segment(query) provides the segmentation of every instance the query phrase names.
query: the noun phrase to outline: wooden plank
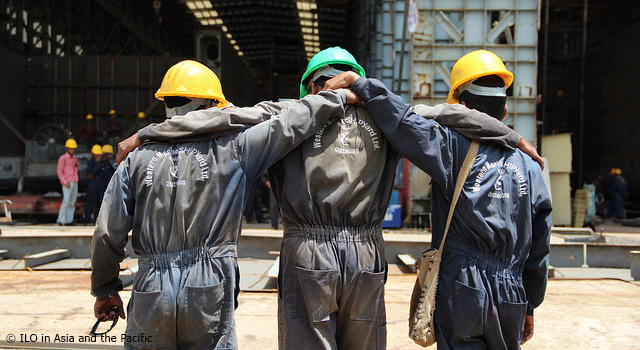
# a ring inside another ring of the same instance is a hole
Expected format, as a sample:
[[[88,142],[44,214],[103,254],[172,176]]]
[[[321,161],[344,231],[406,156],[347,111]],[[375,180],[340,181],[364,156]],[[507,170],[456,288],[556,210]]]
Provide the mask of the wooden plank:
[[[47,251],[28,255],[24,257],[25,265],[27,267],[33,267],[56,261],[71,257],[71,252],[67,249],[54,249]]]
[[[40,265],[33,267],[33,270],[91,270],[91,263],[90,259],[86,258],[82,259],[74,259],[68,258]]]

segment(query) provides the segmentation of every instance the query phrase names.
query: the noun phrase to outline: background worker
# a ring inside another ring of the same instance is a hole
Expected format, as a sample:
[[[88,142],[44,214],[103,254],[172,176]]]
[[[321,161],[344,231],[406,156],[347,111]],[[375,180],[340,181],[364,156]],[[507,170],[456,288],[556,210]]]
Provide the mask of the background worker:
[[[87,114],[85,117],[85,123],[79,128],[78,133],[78,141],[83,142],[86,146],[89,150],[93,144],[97,143],[99,137],[99,133],[96,126],[94,122],[94,118],[92,114]]]
[[[135,133],[140,129],[145,127],[149,125],[149,121],[146,117],[146,114],[142,111],[137,112],[137,117],[135,123],[132,125],[130,127],[127,131],[126,135],[129,136]]]
[[[611,168],[610,173],[611,176],[608,185],[609,204],[608,208],[607,217],[609,218],[613,216],[618,219],[625,219],[626,216],[624,208],[624,201],[627,194],[627,185],[626,181],[622,176],[622,170],[619,168]]]
[[[385,348],[386,342],[384,299],[384,286],[386,266],[381,226],[392,189],[399,155],[388,144],[364,107],[347,106],[344,117],[334,117],[313,137],[306,141],[269,169],[270,184],[279,205],[284,226],[284,235],[280,255],[278,312],[279,324],[279,348],[284,349],[362,349]],[[357,75],[364,75],[364,71],[349,52],[339,47],[332,47],[321,51],[312,58],[301,80],[300,97],[319,93],[325,81],[347,69]],[[441,118],[452,117],[454,121],[467,127],[466,131],[475,138],[490,137],[516,145],[521,138],[501,123],[477,112],[470,112],[466,119],[443,112]],[[183,135],[189,131],[194,134],[207,132],[207,126],[183,123],[174,120],[148,127],[138,133],[144,139],[164,140]],[[271,104],[274,111],[284,108],[287,104]],[[481,129],[481,120],[488,120]]]
[[[104,144],[102,147],[103,154],[102,155],[102,160],[105,172],[101,173],[102,189],[102,195],[105,192],[111,178],[115,172],[117,168],[117,166],[113,157],[113,146],[109,144]],[[103,196],[101,196],[99,203],[102,203]]]
[[[102,196],[104,192],[103,180],[105,171],[105,165],[102,161],[102,156],[103,152],[102,147],[98,144],[94,144],[91,149],[92,158],[87,161],[87,176],[88,182],[86,200],[84,217],[83,221],[85,225],[93,222],[93,215],[95,209],[95,217],[97,218],[100,209],[100,205],[102,200]]]
[[[103,129],[103,142],[111,144],[113,146],[117,145],[121,138],[121,134],[122,128],[120,121],[119,121],[115,110],[109,110],[109,119],[104,122]]]
[[[261,175],[250,185],[245,208],[244,212],[246,223],[264,223],[266,222],[262,213],[263,203],[263,195],[268,190],[267,186],[265,182],[266,174]]]
[[[130,154],[118,168],[107,189],[92,243],[92,292],[97,298],[94,308],[95,316],[104,322],[117,316],[112,309],[118,307],[121,318],[126,317],[118,291],[123,288],[119,276],[119,262],[123,261],[128,232],[132,230],[132,245],[139,258],[139,270],[134,279],[126,334],[131,336],[146,333],[152,343],[125,342],[125,347],[158,348],[237,349],[233,311],[238,304],[239,280],[236,251],[248,185],[270,166],[319,129],[331,116],[340,117],[344,114],[344,103],[354,101],[346,90],[325,93],[292,103],[276,117],[256,126],[249,125],[267,119],[262,115],[255,118],[242,108],[228,107],[217,76],[207,67],[195,61],[182,61],[168,70],[155,97],[164,102],[167,117],[189,121],[206,120],[213,131],[199,140],[144,145]]]
[[[143,111],[139,111],[137,114],[137,118],[136,123],[138,127],[135,131],[139,130],[139,129],[144,127],[148,125],[149,123],[149,122],[146,117],[146,115]]]
[[[56,222],[60,225],[70,225],[73,221],[75,211],[75,207],[78,191],[78,167],[78,161],[75,156],[75,152],[77,148],[77,142],[73,138],[68,138],[65,143],[66,153],[59,157],[57,165],[57,176],[62,186],[63,198],[60,208],[58,217]]]
[[[444,248],[436,299],[435,326],[438,349],[478,348],[489,349],[517,349],[533,335],[533,310],[542,302],[546,288],[551,224],[551,203],[539,166],[520,151],[481,142],[479,150],[456,207]],[[478,50],[465,55],[456,62],[451,73],[451,90],[446,102],[463,104],[431,107],[417,106],[411,109],[379,81],[360,77],[352,73],[345,73],[326,83],[327,88],[351,87],[362,99],[393,147],[401,152],[412,162],[432,177],[433,195],[432,222],[432,247],[438,247],[441,241],[457,175],[471,141],[454,130],[418,115],[449,106],[463,110],[464,106],[484,112],[501,121],[507,114],[506,91],[514,77],[495,54],[484,50]]]

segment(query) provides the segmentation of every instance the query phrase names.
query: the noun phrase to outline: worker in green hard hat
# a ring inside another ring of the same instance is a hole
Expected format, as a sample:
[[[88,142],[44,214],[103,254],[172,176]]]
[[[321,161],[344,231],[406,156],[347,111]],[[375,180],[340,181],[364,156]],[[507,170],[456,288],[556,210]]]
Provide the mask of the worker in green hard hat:
[[[279,322],[279,348],[284,349],[369,349],[386,347],[386,323],[384,307],[384,288],[386,265],[381,226],[393,186],[399,155],[390,147],[365,107],[347,105],[343,115],[335,115],[312,137],[269,168],[270,185],[278,203],[284,226],[284,235],[280,256],[278,312]],[[319,51],[310,61],[301,79],[300,97],[318,93],[323,87],[325,81],[347,70],[364,77],[365,71],[348,51],[338,46]],[[489,117],[479,112],[462,120],[444,110],[439,117],[442,123],[460,125],[456,130],[475,139],[484,139],[490,136],[504,144],[516,145],[521,138],[502,123],[486,121]],[[174,119],[168,122],[147,127],[137,133],[141,139],[158,141],[209,133],[206,119],[196,123],[192,120]],[[275,113],[289,105],[285,103],[269,103],[268,110]],[[254,107],[245,110],[260,114],[265,111],[264,102]]]
[[[350,70],[355,72],[361,76],[365,76],[365,71],[357,62],[351,53],[340,47],[332,47],[321,51],[312,57],[307,66],[307,68],[301,79],[300,88],[300,99],[310,93],[318,93],[311,90],[313,85],[318,86],[328,79],[329,76],[336,76],[332,74],[326,74],[327,71],[334,69],[333,73]]]

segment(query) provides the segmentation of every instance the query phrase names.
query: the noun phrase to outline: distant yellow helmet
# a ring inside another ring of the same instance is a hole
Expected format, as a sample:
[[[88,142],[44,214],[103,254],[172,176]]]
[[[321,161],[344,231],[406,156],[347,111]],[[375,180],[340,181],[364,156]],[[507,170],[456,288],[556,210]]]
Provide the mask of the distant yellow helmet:
[[[166,73],[160,87],[154,96],[163,102],[165,96],[177,96],[191,98],[201,98],[219,100],[217,107],[222,107],[226,106],[228,102],[223,95],[221,84],[216,74],[204,65],[198,62],[190,60],[184,60],[172,66]]]
[[[116,113],[116,111],[112,109],[113,110],[110,110],[108,114],[111,115],[115,115]]]
[[[137,117],[140,118],[140,119],[145,118],[145,113],[141,111],[139,113],[138,111]]]
[[[615,170],[615,174],[617,175],[621,175],[622,173],[622,172],[621,168],[616,168]]]
[[[113,151],[113,146],[110,144],[106,144],[102,146],[102,152],[106,154],[113,154],[114,150]]]
[[[88,120],[93,120],[93,115],[89,113],[89,114],[86,115],[85,119]]]
[[[505,88],[507,88],[513,83],[513,74],[507,70],[502,60],[495,53],[485,50],[475,50],[461,57],[455,64],[451,72],[450,80],[451,84],[451,88],[447,98],[447,103],[458,103],[459,92],[457,90],[463,84],[484,76],[496,75],[502,78],[505,83]]]
[[[94,155],[101,155],[102,153],[102,147],[98,144],[94,144],[91,149],[91,153]]]
[[[78,148],[76,140],[72,138],[70,138],[66,140],[65,144],[65,148],[74,149]]]

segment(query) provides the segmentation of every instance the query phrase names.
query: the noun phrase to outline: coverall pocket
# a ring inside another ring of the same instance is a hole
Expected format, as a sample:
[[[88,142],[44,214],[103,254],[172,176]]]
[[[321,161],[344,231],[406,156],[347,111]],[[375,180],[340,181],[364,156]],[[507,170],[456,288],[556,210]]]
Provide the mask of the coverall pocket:
[[[463,339],[468,339],[483,335],[486,292],[464,284],[455,280],[454,292],[452,298],[452,307],[451,324],[453,327],[453,336]],[[442,297],[449,297],[444,295],[438,295]]]
[[[510,348],[517,347],[520,342],[524,326],[525,317],[528,306],[528,302],[508,302],[506,301],[501,304],[498,314],[502,331],[506,345]]]
[[[332,270],[311,270],[296,266],[296,271],[297,281],[300,287],[299,291],[301,292],[304,305],[308,318],[312,322],[323,322],[330,321],[330,314],[338,311],[336,298],[338,277],[336,271]]]
[[[148,336],[152,343],[144,343],[139,345],[145,348],[151,347],[158,348],[168,345],[173,340],[167,335],[175,333],[167,328],[169,328],[168,320],[170,316],[167,294],[163,291],[135,291],[134,289],[130,303],[130,310],[126,333],[132,339],[137,339],[144,334]]]
[[[372,321],[376,318],[380,302],[380,299],[384,289],[384,284],[385,272],[377,272],[361,271],[359,275],[357,283],[350,300],[353,300],[350,315],[350,320],[365,321]]]
[[[207,286],[187,286],[185,290],[185,314],[183,318],[184,322],[186,335],[189,342],[193,341],[197,341],[207,336],[224,333],[226,328],[224,322],[229,318],[224,316],[227,308],[224,304],[224,297],[225,293],[224,286],[224,280],[213,285]]]

